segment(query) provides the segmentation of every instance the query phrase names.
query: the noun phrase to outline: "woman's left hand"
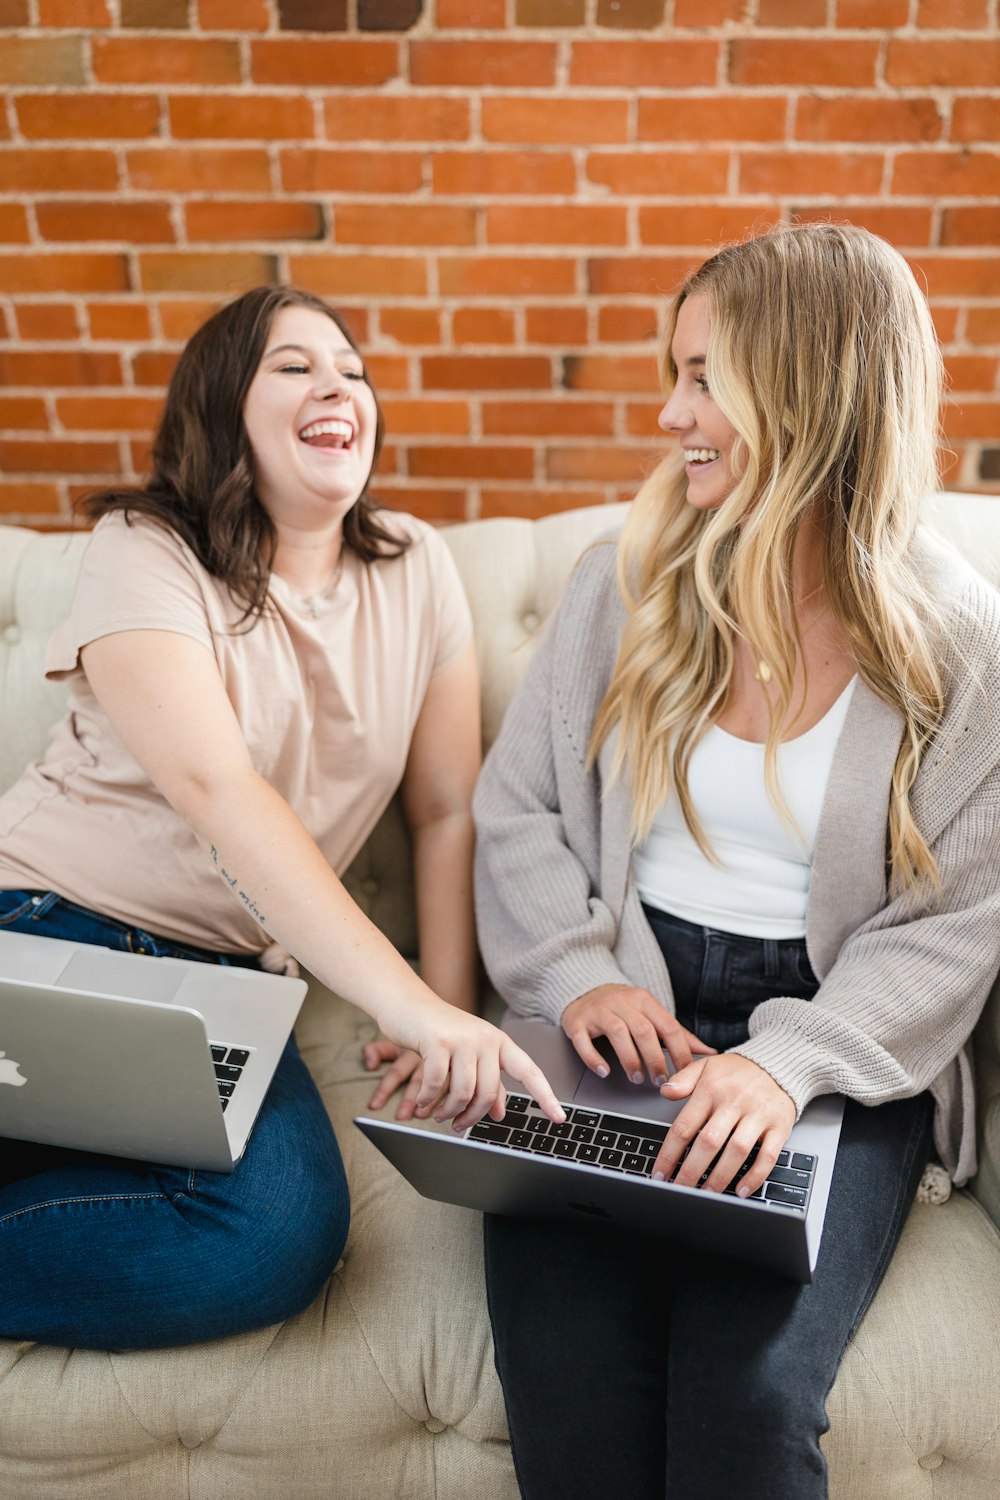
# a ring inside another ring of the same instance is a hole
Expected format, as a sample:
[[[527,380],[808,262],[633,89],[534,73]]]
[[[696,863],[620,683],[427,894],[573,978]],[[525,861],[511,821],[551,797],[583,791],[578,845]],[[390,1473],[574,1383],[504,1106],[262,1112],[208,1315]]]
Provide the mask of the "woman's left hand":
[[[395,1119],[402,1121],[412,1119],[422,1081],[422,1059],[416,1051],[405,1049],[384,1038],[365,1044],[363,1051],[365,1066],[372,1072],[386,1062],[391,1064],[379,1082],[369,1101],[369,1108],[380,1109],[396,1090],[406,1084],[406,1089],[396,1111]]]
[[[660,1091],[664,1098],[689,1100],[674,1121],[653,1167],[653,1176],[670,1180],[686,1148],[690,1148],[674,1179],[678,1185],[696,1186],[715,1158],[719,1158],[704,1185],[709,1191],[723,1192],[759,1142],[757,1157],[736,1190],[740,1197],[751,1196],[763,1183],[774,1166],[796,1119],[796,1106],[788,1094],[759,1065],[740,1055],[724,1054],[695,1060],[672,1076]]]

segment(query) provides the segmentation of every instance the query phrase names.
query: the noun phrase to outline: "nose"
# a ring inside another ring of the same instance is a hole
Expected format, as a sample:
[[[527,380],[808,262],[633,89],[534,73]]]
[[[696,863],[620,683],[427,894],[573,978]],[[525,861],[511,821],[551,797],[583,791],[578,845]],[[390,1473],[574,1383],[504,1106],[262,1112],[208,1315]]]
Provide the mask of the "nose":
[[[341,401],[347,398],[350,383],[346,375],[336,367],[329,369],[317,369],[314,385],[314,394],[317,399],[328,401]]]
[[[665,432],[679,432],[690,428],[693,424],[693,417],[685,402],[680,397],[676,387],[658,413],[657,424]]]

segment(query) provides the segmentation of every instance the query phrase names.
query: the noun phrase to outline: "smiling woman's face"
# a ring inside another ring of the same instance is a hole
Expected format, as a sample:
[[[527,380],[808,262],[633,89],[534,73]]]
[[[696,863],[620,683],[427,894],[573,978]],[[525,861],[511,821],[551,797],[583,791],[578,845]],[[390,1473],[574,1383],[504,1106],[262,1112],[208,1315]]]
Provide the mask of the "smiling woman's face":
[[[274,318],[264,353],[244,402],[243,418],[253,455],[256,493],[272,518],[305,506],[328,518],[331,506],[344,515],[361,495],[372,468],[378,416],[374,396],[366,380],[360,355],[349,345],[338,325],[319,311],[302,307],[285,307]]]
[[[736,484],[731,461],[737,433],[718,408],[708,388],[705,371],[710,329],[709,304],[704,296],[697,294],[686,297],[679,310],[671,351],[677,374],[676,384],[658,419],[661,429],[676,435],[685,454],[688,503],[700,509],[715,509],[727,499]]]

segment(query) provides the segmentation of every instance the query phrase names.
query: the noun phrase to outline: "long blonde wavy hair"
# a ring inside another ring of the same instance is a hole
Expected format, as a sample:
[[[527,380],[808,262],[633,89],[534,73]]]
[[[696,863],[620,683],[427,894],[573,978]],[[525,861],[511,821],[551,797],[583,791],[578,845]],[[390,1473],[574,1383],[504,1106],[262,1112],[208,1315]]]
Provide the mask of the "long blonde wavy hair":
[[[618,581],[629,615],[611,683],[595,720],[590,749],[592,760],[616,724],[622,726],[612,774],[629,770],[633,801],[633,839],[642,842],[661,803],[676,793],[688,828],[708,858],[715,858],[690,799],[687,773],[693,750],[724,708],[733,672],[735,642],[742,637],[772,668],[774,693],[765,753],[767,791],[784,819],[790,821],[777,778],[777,748],[792,715],[793,675],[801,643],[792,605],[791,560],[797,532],[807,514],[820,519],[824,537],[824,582],[828,603],[846,638],[860,677],[879,698],[901,711],[905,727],[892,778],[887,849],[891,890],[905,891],[938,879],[934,859],[911,814],[910,797],[923,752],[941,719],[943,694],[934,641],[940,624],[934,600],[909,560],[920,498],[936,486],[936,451],[942,378],[940,354],[925,301],[904,259],[885,242],[861,229],[822,223],[782,228],[721,250],[685,281],[672,305],[662,355],[663,385],[669,392],[678,378],[670,350],[680,306],[695,293],[707,298],[710,326],[705,371],[714,402],[737,433],[732,458],[736,487],[718,509],[703,511],[687,504],[682,454],[667,457],[639,490],[619,547]]]

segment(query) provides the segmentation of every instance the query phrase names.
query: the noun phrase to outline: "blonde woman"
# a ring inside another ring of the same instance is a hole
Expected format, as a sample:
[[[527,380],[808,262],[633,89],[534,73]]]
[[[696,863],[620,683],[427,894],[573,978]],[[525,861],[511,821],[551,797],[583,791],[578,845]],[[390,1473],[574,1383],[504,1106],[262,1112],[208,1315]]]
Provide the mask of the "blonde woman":
[[[903,258],[863,230],[819,225],[782,230],[720,251],[684,284],[673,306],[665,347],[663,427],[680,445],[640,491],[619,542],[599,545],[584,557],[483,771],[475,801],[479,835],[477,898],[481,943],[492,978],[515,1010],[559,1024],[596,1073],[605,1067],[593,1041],[603,1035],[634,1082],[647,1074],[683,1106],[656,1163],[657,1176],[718,1193],[759,1147],[738,1191],[749,1195],[763,1182],[804,1104],[825,1092],[847,1096],[844,1127],[820,1259],[811,1286],[666,1246],[493,1218],[486,1225],[486,1260],[491,1312],[519,1479],[525,1499],[820,1497],[827,1495],[824,1403],[846,1345],[886,1270],[932,1142],[957,1183],[974,1171],[973,1104],[967,1042],[1000,961],[1000,606],[995,592],[917,527],[917,502],[934,484],[940,361],[927,309]]]

